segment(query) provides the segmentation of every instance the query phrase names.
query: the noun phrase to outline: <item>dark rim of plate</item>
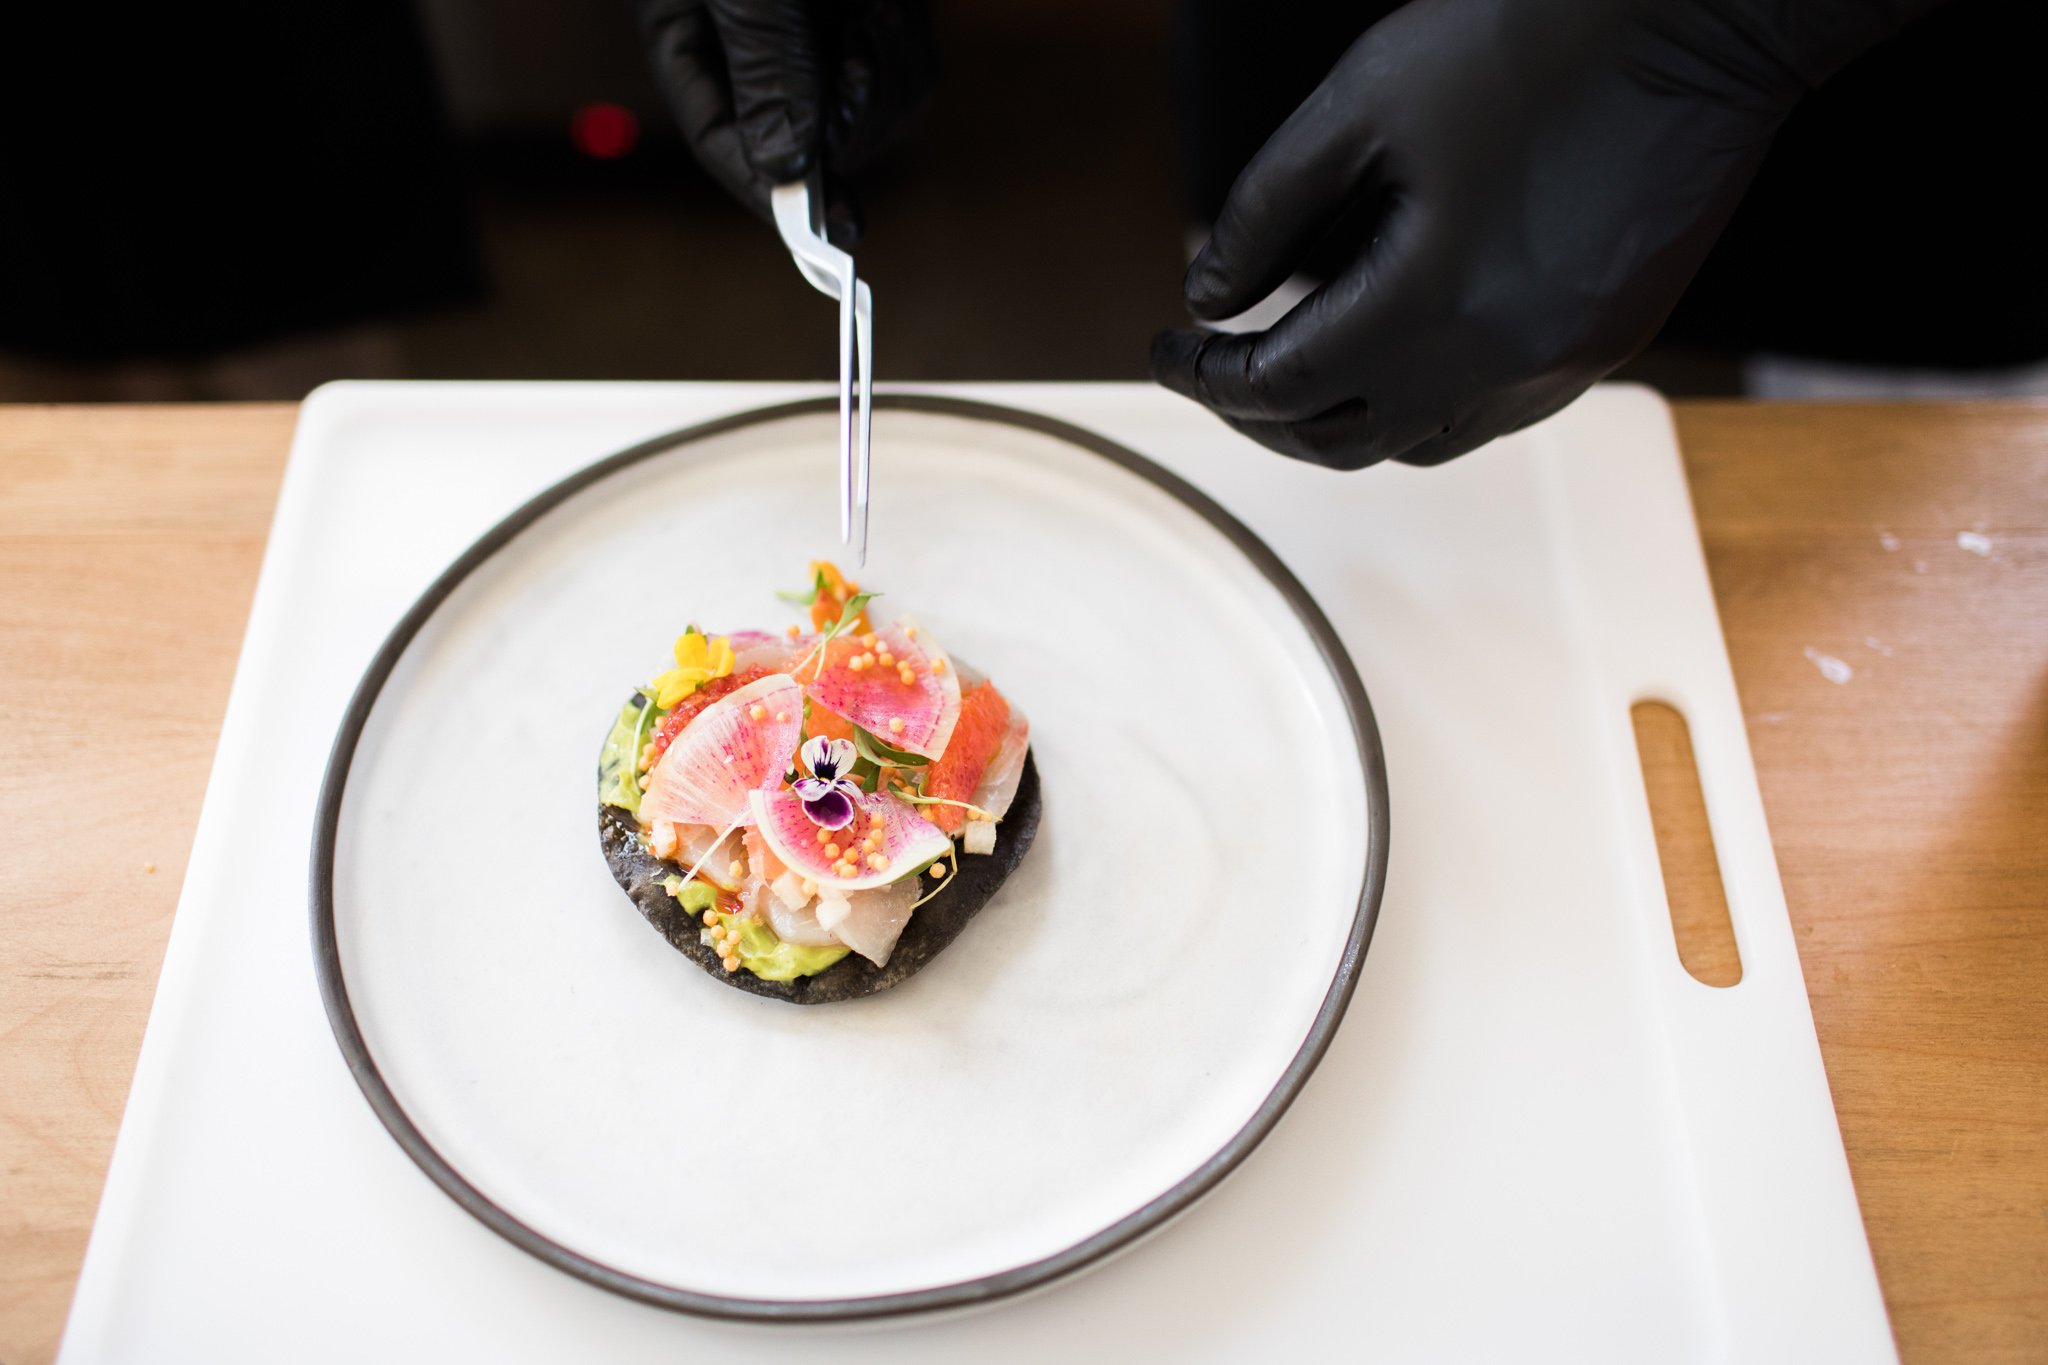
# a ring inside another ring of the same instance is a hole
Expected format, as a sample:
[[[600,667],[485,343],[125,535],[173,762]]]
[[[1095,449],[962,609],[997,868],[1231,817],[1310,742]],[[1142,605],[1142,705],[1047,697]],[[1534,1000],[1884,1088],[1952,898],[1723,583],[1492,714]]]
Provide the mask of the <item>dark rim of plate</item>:
[[[340,816],[353,757],[380,692],[408,646],[439,607],[471,573],[553,509],[620,471],[684,445],[751,426],[838,410],[835,398],[798,401],[741,412],[659,437],[596,462],[541,493],[498,523],[439,576],[390,633],[358,685],[334,742],[321,789],[311,855],[310,910],[316,967],[326,1012],[344,1058],[372,1108],[405,1152],[448,1196],[500,1236],[553,1267],[636,1301],[713,1318],[770,1323],[851,1322],[978,1307],[1046,1285],[1120,1252],[1182,1213],[1223,1180],[1273,1129],[1323,1057],[1347,1008],[1373,933],[1385,881],[1389,824],[1384,758],[1375,720],[1354,664],[1321,610],[1298,580],[1254,533],[1206,494],[1147,458],[1082,428],[1046,416],[987,403],[932,395],[876,394],[875,408],[938,414],[1028,429],[1092,452],[1171,494],[1225,536],[1282,595],[1314,642],[1344,700],[1367,787],[1368,842],[1358,906],[1338,968],[1304,1042],[1254,1115],[1224,1146],[1172,1187],[1107,1227],[1053,1255],[988,1276],[913,1291],[857,1298],[795,1301],[740,1298],[675,1287],[622,1272],[548,1238],[492,1201],[452,1166],[413,1124],[370,1056],[351,1005],[336,941],[333,873]]]

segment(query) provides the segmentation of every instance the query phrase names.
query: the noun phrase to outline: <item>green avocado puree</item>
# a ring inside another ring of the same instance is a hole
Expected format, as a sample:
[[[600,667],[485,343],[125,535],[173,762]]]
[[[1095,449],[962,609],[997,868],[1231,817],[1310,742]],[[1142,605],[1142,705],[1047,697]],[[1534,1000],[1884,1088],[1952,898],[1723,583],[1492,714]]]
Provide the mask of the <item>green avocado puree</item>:
[[[606,739],[600,755],[599,780],[601,802],[637,813],[642,793],[637,780],[638,773],[637,756],[652,735],[655,724],[662,713],[658,709],[629,702],[621,711]]]
[[[764,980],[786,981],[823,971],[847,955],[849,950],[843,946],[824,948],[798,945],[781,941],[769,927],[750,917],[727,921],[740,929],[739,956],[742,967]],[[684,909],[699,916],[717,906],[717,891],[702,880],[686,883],[672,876],[666,885]]]

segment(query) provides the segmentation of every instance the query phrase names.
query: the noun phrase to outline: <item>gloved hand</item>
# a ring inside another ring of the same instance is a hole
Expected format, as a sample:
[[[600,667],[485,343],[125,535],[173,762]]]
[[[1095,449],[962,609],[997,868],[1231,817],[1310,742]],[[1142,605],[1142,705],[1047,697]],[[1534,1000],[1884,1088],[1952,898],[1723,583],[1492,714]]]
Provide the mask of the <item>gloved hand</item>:
[[[1241,174],[1184,282],[1184,299],[1197,318],[1228,318],[1266,297],[1332,231],[1357,242],[1346,266],[1265,333],[1162,332],[1153,340],[1152,371],[1159,382],[1210,407],[1241,432],[1286,455],[1346,470],[1389,459],[1437,464],[1555,412],[1650,341],[1733,211],[1779,124],[1803,93],[1933,0],[1413,0],[1367,31]]]
[[[827,234],[842,247],[859,235],[859,221],[848,183],[922,106],[936,82],[937,68],[927,0],[634,0],[656,76],[696,159],[734,196],[771,222],[770,192],[775,185],[800,180],[821,165],[827,178]]]

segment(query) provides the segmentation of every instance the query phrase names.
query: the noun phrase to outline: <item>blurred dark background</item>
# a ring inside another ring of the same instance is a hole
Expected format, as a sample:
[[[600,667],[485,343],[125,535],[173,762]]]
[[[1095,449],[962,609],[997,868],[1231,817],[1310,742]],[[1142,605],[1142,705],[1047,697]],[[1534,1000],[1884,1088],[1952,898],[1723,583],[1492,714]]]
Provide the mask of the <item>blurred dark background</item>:
[[[295,398],[327,378],[826,379],[834,370],[831,308],[801,280],[770,229],[730,201],[690,162],[647,72],[626,0],[304,0],[291,7],[220,1],[172,13],[135,8],[0,18],[0,400]],[[1387,3],[1185,0],[1177,25],[1165,0],[937,0],[944,79],[920,125],[868,178],[861,268],[877,292],[879,377],[886,379],[1144,379],[1148,337],[1185,319],[1177,291],[1190,242],[1244,160]],[[2047,104],[2034,71],[2048,5],[1958,0],[1832,81],[1794,115],[1752,196],[1658,343],[1623,372],[1681,396],[1756,390],[1759,351],[1810,363],[1989,374],[1992,385],[2024,383],[2048,348],[2042,210],[2032,205]]]

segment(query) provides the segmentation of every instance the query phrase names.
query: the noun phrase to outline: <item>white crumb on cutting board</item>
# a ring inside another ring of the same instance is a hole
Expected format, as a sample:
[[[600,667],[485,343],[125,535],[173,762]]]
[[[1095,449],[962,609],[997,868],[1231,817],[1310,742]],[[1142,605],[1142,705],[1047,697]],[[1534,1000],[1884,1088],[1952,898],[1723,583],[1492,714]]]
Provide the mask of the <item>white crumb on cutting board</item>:
[[[1877,532],[1882,548],[1888,552],[1897,551],[1900,547],[1901,543],[1898,537],[1883,527],[1878,527]]]
[[[1805,657],[1814,662],[1824,677],[1837,684],[1846,684],[1854,675],[1854,669],[1844,661],[1809,646],[1804,649]]]
[[[1964,531],[1957,534],[1956,543],[1962,549],[1984,557],[1991,553],[1993,543],[1990,537],[1977,531]]]

